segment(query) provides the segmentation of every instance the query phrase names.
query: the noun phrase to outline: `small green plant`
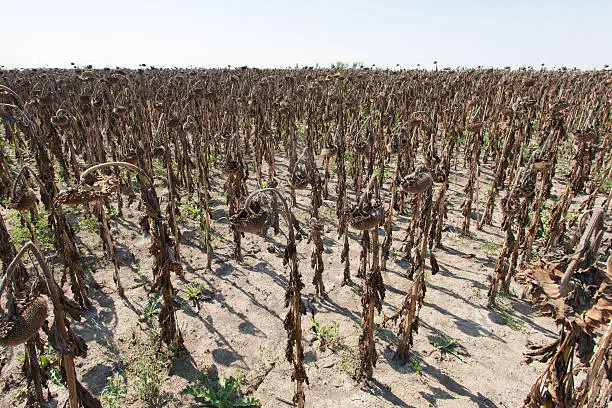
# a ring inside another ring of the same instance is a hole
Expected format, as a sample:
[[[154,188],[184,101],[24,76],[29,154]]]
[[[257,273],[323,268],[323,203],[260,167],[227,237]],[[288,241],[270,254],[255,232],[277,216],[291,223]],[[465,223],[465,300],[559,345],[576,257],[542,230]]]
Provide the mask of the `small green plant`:
[[[429,335],[428,337],[429,341],[435,348],[439,350],[442,356],[450,354],[456,357],[461,361],[465,361],[464,357],[466,353],[460,349],[462,348],[456,339],[440,337]]]
[[[301,122],[297,122],[299,123],[296,123],[296,130],[299,135],[305,135],[305,124]]]
[[[68,221],[69,226],[73,233],[79,233],[81,229],[81,225],[79,221],[79,215],[74,212],[76,211],[72,210],[69,210],[64,213],[65,214]]]
[[[355,348],[346,347],[341,350],[339,354],[341,359],[340,369],[344,371],[348,374],[353,378],[356,378],[357,373],[360,362],[359,351]]]
[[[155,164],[153,167],[155,178],[159,178],[162,179],[162,183],[164,183],[165,180],[163,180],[165,178],[166,170],[164,166]]]
[[[601,184],[600,191],[604,194],[609,194],[609,193],[612,188],[612,178],[608,177],[609,178],[605,178]]]
[[[136,267],[136,274],[140,280],[144,280],[144,277],[142,273],[142,268],[140,263],[138,263],[138,265]]]
[[[387,176],[391,170],[391,168],[387,166],[384,166],[383,171],[383,178]],[[375,175],[380,177],[380,168],[376,168],[375,167],[374,172]]]
[[[259,350],[258,357],[255,365],[258,367],[262,367],[266,365],[265,359],[266,351],[266,347],[261,345],[260,344]]]
[[[118,205],[114,206],[111,206],[110,218],[114,220],[114,219],[118,218],[120,210]]]
[[[516,292],[512,289],[508,290],[510,291],[497,291],[496,293],[496,297],[500,298],[509,299],[515,297],[513,298],[517,298],[518,296]]]
[[[525,324],[523,321],[517,319],[511,315],[508,309],[503,306],[498,306],[498,310],[506,325],[510,327],[512,330],[519,331],[523,331]]]
[[[310,321],[312,325],[311,329],[315,334],[317,338],[317,342],[319,343],[319,349],[324,350],[327,346],[332,350],[336,348],[339,342],[338,336],[339,334],[339,325],[337,322],[333,322],[327,325],[321,325],[314,317],[310,317]]]
[[[86,227],[89,232],[94,233],[98,233],[98,227],[99,229],[98,223],[96,218],[90,214],[86,213],[81,216],[81,223]]]
[[[55,351],[49,343],[45,344],[45,348],[38,358],[41,368],[46,371],[49,377],[54,384],[58,386],[63,386],[63,385],[60,373],[59,360],[57,352]]]
[[[546,235],[550,226],[551,212],[549,209],[543,209],[541,213],[541,223],[540,236],[543,237]]]
[[[28,387],[27,384],[18,390],[18,392],[12,397],[12,401],[15,402],[19,402],[25,398],[27,391]]]
[[[123,367],[123,363],[120,350],[114,340],[113,336],[107,334],[101,333],[100,338],[99,344],[105,348],[102,351],[104,355],[114,366],[119,367]]]
[[[576,212],[572,211],[568,211],[566,217],[566,218],[568,222],[572,222],[576,219],[578,218],[579,214]]]
[[[22,351],[15,353],[15,359],[21,364],[23,364],[25,361],[25,353]]]
[[[29,216],[32,227],[37,238],[42,247],[42,251],[47,251],[53,248],[53,233],[49,226],[48,219],[49,214],[43,208],[38,208],[38,213],[25,214],[24,216]],[[8,210],[8,216],[11,226],[11,236],[17,245],[21,246],[32,239],[30,232],[26,224],[21,221],[20,214],[17,210]]]
[[[241,378],[226,377],[223,375],[219,376],[216,371],[208,370],[208,372],[202,371],[197,384],[187,386],[181,391],[181,395],[193,395],[198,401],[203,403],[207,406],[222,408],[247,407],[261,407],[260,401],[252,397],[246,397],[240,393]]]
[[[483,131],[484,135],[483,134],[482,150],[485,151],[486,151],[490,143],[489,136],[488,132],[484,133]]]
[[[422,367],[419,361],[416,357],[413,356],[411,359],[411,367],[413,372],[418,373],[422,371]]]
[[[362,288],[361,285],[357,284],[355,284],[352,288],[354,295],[361,296],[362,292]]]
[[[142,310],[139,318],[139,322],[144,323],[149,323],[153,321],[155,317],[157,317],[161,311],[161,303],[160,303],[162,295],[161,293],[157,293],[153,295],[150,295],[146,303],[143,305],[144,300],[141,296],[140,299],[141,303],[139,305]]]
[[[499,244],[496,243],[491,241],[485,241],[482,245],[485,250],[488,254],[494,254],[497,250],[499,248]]]
[[[195,301],[199,300],[200,297],[204,288],[204,284],[196,284],[191,282],[186,285],[186,292],[190,300]]]
[[[350,149],[346,149],[345,152],[345,162],[347,163],[351,163],[352,161],[352,154]]]
[[[219,235],[211,234],[211,238],[210,240],[211,244],[216,244],[214,243],[222,242],[226,240],[223,236]],[[204,232],[203,233],[202,231],[201,236],[204,237]]]
[[[204,288],[204,284],[196,284],[191,282],[186,285],[185,289],[189,300],[191,301],[193,306],[198,308],[199,311],[201,301],[208,301],[212,300],[211,296],[207,294]]]
[[[479,298],[481,297],[481,290],[477,288],[473,288],[472,291],[472,297]]]
[[[536,144],[532,143],[530,143],[525,149],[523,155],[524,162],[526,163],[530,160],[532,155],[537,152],[540,153],[540,146]]]
[[[115,374],[108,378],[105,386],[100,395],[103,408],[121,408],[123,401],[127,395],[127,385],[122,377],[117,374]]]
[[[159,397],[164,377],[170,365],[169,356],[169,350],[158,351],[155,345],[157,341],[153,335],[148,342],[138,342],[136,349],[135,358],[130,365],[129,373],[134,379],[135,389],[137,397],[145,402],[152,403]]]
[[[398,256],[398,253],[396,249],[395,248],[391,248],[389,252],[389,256],[393,261],[397,260]]]
[[[203,215],[203,211],[196,202],[190,199],[181,205],[180,210],[182,220],[186,220],[187,218],[192,219],[199,220]]]

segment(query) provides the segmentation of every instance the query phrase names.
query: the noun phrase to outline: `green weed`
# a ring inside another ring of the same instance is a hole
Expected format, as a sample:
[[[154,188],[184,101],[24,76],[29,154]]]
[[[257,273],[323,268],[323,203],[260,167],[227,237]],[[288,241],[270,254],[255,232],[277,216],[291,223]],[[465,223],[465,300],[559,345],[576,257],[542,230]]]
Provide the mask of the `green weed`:
[[[382,174],[384,175],[382,177],[384,178],[390,173],[391,169],[389,166],[384,166]],[[375,168],[374,170],[374,174],[379,177],[381,173],[380,168]]]
[[[110,219],[114,220],[114,219],[118,218],[119,214],[119,207],[118,205],[116,206],[111,206]]]
[[[204,284],[196,284],[191,282],[187,284],[185,288],[189,301],[191,301],[193,306],[198,308],[199,311],[201,301],[211,301],[212,297],[206,293],[205,289]]]
[[[429,334],[428,338],[430,342],[434,347],[440,351],[442,356],[449,354],[455,356],[461,361],[465,361],[464,357],[465,353],[463,351],[459,350],[460,346],[456,339],[451,338],[437,337]]]
[[[39,363],[42,369],[47,372],[48,376],[55,385],[60,386],[64,386],[61,378],[59,362],[59,357],[56,351],[52,347],[49,343],[47,343],[44,350],[38,357]]]
[[[90,214],[86,213],[87,214],[83,214],[80,218],[80,221],[86,228],[89,232],[97,234],[99,230],[99,227],[98,222],[96,218]]]
[[[21,364],[23,364],[25,361],[25,353],[22,351],[15,353],[15,359]]]
[[[136,267],[136,274],[140,280],[144,280],[144,277],[142,273],[142,268],[140,263],[138,263]]]
[[[398,252],[395,248],[391,248],[389,252],[389,256],[393,261],[397,260],[398,256]]]
[[[540,237],[544,237],[548,231],[549,227],[550,227],[551,211],[547,209],[542,210],[540,217],[541,221]]]
[[[25,216],[29,216],[35,234],[41,246],[43,251],[47,251],[53,248],[53,233],[49,227],[48,218],[48,213],[40,207],[37,214],[25,214]],[[17,245],[20,247],[32,239],[29,229],[25,223],[22,224],[19,211],[14,210],[7,210],[8,217],[11,227],[11,236]]]
[[[14,402],[18,402],[24,399],[26,395],[28,387],[27,384],[18,390],[18,392],[12,397],[12,401]]]
[[[159,397],[164,377],[170,365],[168,350],[156,351],[154,333],[151,338],[148,343],[138,342],[135,352],[135,358],[130,366],[129,371],[130,376],[134,378],[135,390],[137,397],[145,402],[152,403]]]
[[[486,242],[482,243],[482,246],[488,254],[493,254],[496,252],[500,245],[497,243],[490,241],[484,241]]]
[[[511,315],[508,309],[502,306],[498,306],[498,310],[506,325],[509,326],[512,330],[519,331],[523,331],[525,324],[523,321],[517,319]]]
[[[190,199],[184,203],[180,206],[181,220],[192,219],[198,220],[204,216],[203,210],[200,208],[196,202]]]
[[[161,311],[161,302],[162,294],[158,293],[153,295],[150,295],[145,304],[144,302],[144,298],[140,297],[140,301],[139,305],[141,309],[141,313],[138,320],[142,323],[151,323],[158,316]]]
[[[208,372],[202,371],[197,384],[187,386],[181,391],[181,395],[192,395],[200,402],[208,406],[220,408],[249,407],[260,407],[261,403],[258,399],[242,395],[239,388],[242,382],[242,378],[225,377],[224,375],[219,376],[216,371],[208,370]]]
[[[357,372],[360,362],[359,352],[358,349],[346,347],[341,350],[339,354],[341,359],[340,368],[353,378],[356,378]]]
[[[317,342],[319,343],[319,349],[323,350],[328,347],[333,350],[339,345],[339,325],[337,322],[333,322],[327,325],[323,325],[319,322],[313,317],[310,317],[310,321],[312,325],[311,329],[315,334],[317,338]]]
[[[418,373],[422,371],[422,367],[419,361],[416,357],[413,356],[411,359],[411,367],[413,372]]]
[[[100,397],[102,404],[103,408],[121,408],[123,401],[127,395],[127,385],[122,377],[116,374],[107,379],[107,383],[101,393]]]

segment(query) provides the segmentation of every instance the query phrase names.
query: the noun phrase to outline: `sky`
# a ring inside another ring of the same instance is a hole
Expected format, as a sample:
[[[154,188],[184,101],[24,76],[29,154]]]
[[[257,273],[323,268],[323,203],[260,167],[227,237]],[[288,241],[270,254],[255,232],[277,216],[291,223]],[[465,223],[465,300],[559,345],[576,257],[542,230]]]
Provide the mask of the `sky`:
[[[160,67],[219,67],[228,66],[286,67],[319,65],[325,68],[336,62],[374,64],[380,67],[433,68],[433,61],[438,61],[438,67],[506,67],[533,66],[537,68],[543,63],[550,68],[564,66],[585,69],[602,68],[605,63],[612,63],[612,0],[554,1],[547,0],[483,1],[474,0],[366,1],[357,0],[297,1],[178,0],[172,1],[146,0],[56,0],[0,0],[0,66],[7,68],[42,67],[70,67],[71,61],[80,66],[91,64],[97,68],[118,66],[133,68],[143,63]]]

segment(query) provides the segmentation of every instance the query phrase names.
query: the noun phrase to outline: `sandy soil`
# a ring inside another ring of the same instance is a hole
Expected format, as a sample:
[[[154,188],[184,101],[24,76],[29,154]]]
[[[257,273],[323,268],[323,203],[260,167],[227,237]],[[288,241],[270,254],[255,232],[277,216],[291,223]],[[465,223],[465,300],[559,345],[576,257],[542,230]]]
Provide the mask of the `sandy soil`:
[[[358,384],[350,377],[359,360],[357,346],[361,314],[360,291],[362,280],[355,277],[359,262],[360,247],[354,230],[351,234],[351,267],[354,285],[342,286],[341,246],[337,238],[333,194],[335,186],[330,184],[330,200],[325,201],[319,213],[326,225],[324,232],[325,264],[324,280],[329,296],[315,301],[317,321],[324,325],[338,323],[337,351],[318,348],[307,317],[303,319],[306,367],[310,383],[306,388],[306,406],[312,407],[519,407],[544,365],[536,362],[528,366],[522,364],[526,341],[542,341],[555,335],[555,328],[550,319],[538,316],[531,305],[515,296],[500,299],[500,308],[492,310],[486,307],[487,275],[491,273],[503,240],[497,211],[493,226],[479,232],[473,223],[474,236],[466,239],[455,232],[461,224],[461,193],[467,172],[455,170],[451,178],[450,209],[443,236],[444,249],[435,251],[441,270],[436,276],[427,275],[427,291],[420,315],[421,326],[414,342],[413,362],[403,366],[393,359],[398,340],[396,327],[378,327],[376,338],[379,359],[370,384]],[[243,240],[244,261],[240,264],[230,258],[233,246],[227,222],[227,208],[220,194],[224,177],[215,169],[216,190],[213,205],[215,255],[212,272],[205,270],[205,252],[194,220],[183,220],[182,256],[187,279],[173,281],[181,307],[177,313],[186,348],[171,358],[171,368],[164,378],[161,397],[152,405],[172,407],[196,406],[192,397],[180,395],[180,391],[198,376],[200,370],[213,366],[222,374],[245,377],[243,389],[251,391],[264,407],[286,407],[294,392],[290,366],[285,359],[284,296],[287,274],[278,255],[267,251],[269,244],[284,245],[283,235],[265,237],[249,235]],[[78,360],[77,372],[84,384],[99,396],[110,375],[132,365],[141,340],[146,341],[146,325],[138,321],[150,287],[152,259],[148,252],[149,239],[143,236],[138,226],[138,212],[135,204],[112,222],[112,233],[117,247],[126,299],[119,298],[112,280],[112,265],[105,259],[100,238],[85,228],[80,228],[78,245],[84,257],[89,293],[95,305],[73,327],[89,344],[88,358]],[[410,283],[406,276],[407,265],[399,249],[411,217],[404,215],[394,217],[394,253],[383,276],[386,288],[383,314],[391,315],[402,302]],[[12,375],[18,382],[2,390],[0,407],[24,405],[14,397],[23,385],[18,357],[22,347],[4,351],[4,365],[1,369],[0,385]],[[311,246],[303,239],[298,246],[305,297],[314,297],[310,259]],[[451,337],[464,347],[466,354],[463,361],[451,355],[443,356],[428,340],[429,335]],[[187,282],[202,283],[211,299],[200,303],[199,309],[189,302],[185,289]],[[295,216],[303,222],[309,218],[309,198],[300,191]],[[491,165],[483,165],[481,178],[480,212],[486,198],[485,193],[492,174]],[[146,407],[147,403],[137,400],[133,387],[134,379],[128,375],[129,393],[123,407]],[[66,397],[65,390],[52,385],[60,408]],[[375,322],[382,323],[382,315],[376,315]]]

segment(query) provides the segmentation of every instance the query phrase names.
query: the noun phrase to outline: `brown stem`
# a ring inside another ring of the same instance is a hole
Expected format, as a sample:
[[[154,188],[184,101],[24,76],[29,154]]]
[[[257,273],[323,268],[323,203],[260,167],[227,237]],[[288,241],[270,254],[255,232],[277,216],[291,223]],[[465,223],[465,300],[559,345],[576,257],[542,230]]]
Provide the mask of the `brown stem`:
[[[298,408],[304,408],[305,398],[303,387],[303,382],[308,380],[303,364],[303,356],[301,324],[301,311],[302,307],[301,294],[302,283],[298,268],[298,261],[295,240],[294,225],[295,219],[284,197],[280,191],[274,188],[264,188],[253,192],[248,196],[245,202],[245,208],[250,208],[250,202],[256,196],[262,193],[269,192],[277,196],[283,205],[285,212],[286,221],[288,225],[288,236],[286,252],[290,259],[290,286],[292,301],[291,307],[293,326],[288,334],[290,337],[289,342],[294,341],[295,349],[295,354],[290,356],[294,367],[294,372],[293,377],[296,381],[296,392],[293,400],[297,403]]]
[[[61,302],[61,296],[58,289],[52,274],[40,250],[30,241],[23,246],[17,254],[7,269],[7,273],[5,279],[0,287],[0,296],[2,293],[8,280],[18,265],[20,260],[28,250],[33,253],[43,272],[48,290],[54,309],[54,320],[59,334],[66,345],[70,344],[70,341],[65,323],[65,314]],[[64,366],[69,396],[70,408],[78,408],[77,382],[76,378],[74,362],[72,353],[67,350],[57,350],[61,353]]]
[[[405,362],[408,360],[410,348],[413,341],[413,334],[418,328],[418,313],[423,301],[425,290],[425,261],[428,242],[429,229],[431,224],[431,189],[421,194],[426,194],[423,206],[424,207],[420,217],[423,222],[423,228],[420,239],[420,248],[416,250],[414,262],[417,269],[410,289],[404,302],[406,313],[400,324],[401,337],[398,346],[396,357],[399,361]],[[417,200],[422,200],[419,194]]]
[[[591,255],[595,255],[599,249],[601,237],[600,231],[602,230],[604,220],[603,209],[599,208],[594,209],[590,220],[582,236],[578,247],[560,282],[559,287],[561,296],[565,296],[569,290],[569,283],[579,262],[590,252]]]

